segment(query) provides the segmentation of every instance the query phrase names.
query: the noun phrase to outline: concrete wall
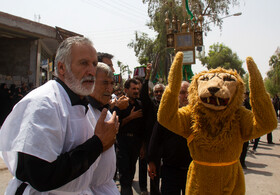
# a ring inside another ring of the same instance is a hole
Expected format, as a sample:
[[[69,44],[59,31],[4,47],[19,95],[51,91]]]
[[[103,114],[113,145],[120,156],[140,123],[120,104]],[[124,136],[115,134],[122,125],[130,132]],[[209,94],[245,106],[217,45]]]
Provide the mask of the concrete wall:
[[[38,40],[34,41],[31,42],[30,51],[30,67],[29,71],[28,80],[29,83],[33,83],[34,87],[36,83],[37,65],[37,52],[38,44]]]
[[[22,81],[28,81],[30,76],[31,76],[33,71],[36,75],[36,71],[34,69],[30,71],[30,67],[31,63],[34,59],[33,55],[31,55],[31,50],[33,54],[34,50],[34,40],[22,39],[18,38],[14,39],[6,38],[0,38],[0,82],[6,81],[6,83],[12,82],[16,84],[20,83]],[[36,57],[36,52],[35,55]],[[33,59],[30,58],[32,57]]]

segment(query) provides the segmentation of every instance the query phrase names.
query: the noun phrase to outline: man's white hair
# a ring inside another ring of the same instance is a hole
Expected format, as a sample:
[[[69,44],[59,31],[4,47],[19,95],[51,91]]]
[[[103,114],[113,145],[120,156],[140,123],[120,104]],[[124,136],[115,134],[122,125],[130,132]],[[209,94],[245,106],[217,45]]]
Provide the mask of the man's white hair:
[[[156,84],[153,88],[153,92],[156,90],[154,89],[159,87],[163,89],[164,90],[165,90],[165,86],[163,84],[160,83]]]
[[[98,62],[97,69],[96,68],[96,73],[95,77],[97,77],[99,72],[104,72],[106,75],[107,76],[113,79],[114,79],[114,73],[113,73],[111,68],[107,64],[100,62]]]
[[[82,45],[88,45],[93,46],[93,43],[87,38],[86,37],[74,36],[75,37],[70,37],[64,40],[59,46],[56,53],[55,62],[55,75],[58,76],[58,62],[64,63],[66,65],[66,69],[69,71],[71,71],[71,54],[72,46],[81,44]]]

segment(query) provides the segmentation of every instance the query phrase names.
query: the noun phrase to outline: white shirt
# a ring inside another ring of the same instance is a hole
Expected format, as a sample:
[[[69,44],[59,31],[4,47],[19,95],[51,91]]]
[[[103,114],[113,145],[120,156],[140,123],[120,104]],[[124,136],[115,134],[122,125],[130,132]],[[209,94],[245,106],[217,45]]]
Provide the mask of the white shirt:
[[[51,80],[44,85],[34,90],[28,94],[15,106],[10,114],[5,121],[0,132],[0,153],[13,176],[15,176],[17,165],[17,152],[21,152],[32,155],[52,163],[62,153],[67,152],[83,143],[94,135],[94,131],[97,119],[97,115],[91,108],[85,115],[85,107],[81,105],[72,106],[69,96],[61,85],[56,81]],[[113,183],[113,176],[115,172],[115,165],[114,160],[115,156],[110,150],[114,151],[113,147],[101,154],[85,173],[74,180],[55,190],[44,192],[38,192],[28,184],[23,194],[46,195],[71,195],[112,194],[118,194],[117,188]],[[14,177],[9,183],[5,194],[14,194],[17,188],[22,182],[18,180]],[[104,164],[109,167],[103,167],[102,163],[110,158],[112,163]],[[99,171],[101,165],[105,173]],[[106,170],[114,172],[109,174]]]

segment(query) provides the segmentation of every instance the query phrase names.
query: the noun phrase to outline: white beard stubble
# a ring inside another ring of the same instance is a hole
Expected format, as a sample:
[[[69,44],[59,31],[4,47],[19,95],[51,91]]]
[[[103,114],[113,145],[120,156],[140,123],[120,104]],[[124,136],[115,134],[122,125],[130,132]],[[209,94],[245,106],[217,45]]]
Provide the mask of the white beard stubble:
[[[94,84],[89,88],[84,87],[82,83],[89,80],[94,82],[94,77],[92,76],[88,76],[81,79],[81,81],[75,78],[74,73],[73,75],[72,71],[68,71],[66,68],[65,79],[65,84],[75,93],[82,96],[86,96],[91,94],[93,92],[94,88]]]

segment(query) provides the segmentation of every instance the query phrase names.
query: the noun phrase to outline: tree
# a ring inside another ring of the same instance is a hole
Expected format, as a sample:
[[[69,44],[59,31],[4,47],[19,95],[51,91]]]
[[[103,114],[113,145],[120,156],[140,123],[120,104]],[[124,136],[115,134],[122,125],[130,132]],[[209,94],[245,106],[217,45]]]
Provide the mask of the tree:
[[[138,61],[141,65],[145,65],[153,61],[155,52],[153,51],[154,47],[153,48],[154,40],[150,38],[149,38],[147,33],[139,32],[136,31],[135,34],[135,40],[132,40],[128,45],[129,48],[133,48],[135,53],[136,57],[138,57]]]
[[[130,70],[128,65],[124,65],[122,62],[118,61],[117,60],[117,64],[120,69],[120,73],[123,79],[123,77],[125,72],[127,72],[128,76],[133,72]]]
[[[176,21],[184,22],[188,22],[192,23],[189,15],[184,15],[182,4],[182,0],[142,0],[143,2],[148,4],[148,13],[150,20],[147,26],[151,29],[158,33],[157,37],[154,40],[149,38],[146,33],[135,32],[135,40],[133,40],[127,45],[132,48],[133,48],[140,64],[144,63],[148,60],[153,62],[153,70],[154,70],[152,78],[154,78],[156,73],[160,72],[164,75],[160,75],[167,81],[167,77],[172,60],[172,56],[174,55],[174,50],[166,48],[166,29],[164,21],[167,15],[172,21],[173,16]],[[188,0],[188,4],[191,11],[196,18],[201,15],[204,16],[204,21],[203,30],[205,34],[211,30],[209,26],[209,22],[212,22],[222,30],[222,17],[229,14],[230,6],[233,7],[239,4],[239,0]]]
[[[165,47],[158,49],[158,47],[161,47],[158,39],[154,40],[148,37],[147,33],[135,32],[135,40],[131,40],[131,41],[128,45],[129,48],[133,48],[136,56],[138,57],[138,62],[142,65],[153,62],[153,66],[152,79],[153,81],[156,77],[165,78],[165,82],[167,79],[168,69],[165,67],[170,67],[171,63],[171,60],[172,56],[170,56]],[[167,57],[165,56],[168,55]]]
[[[209,69],[214,69],[218,67],[222,67],[226,69],[235,69],[239,73],[241,77],[245,74],[245,70],[242,67],[242,60],[240,60],[236,53],[233,53],[231,49],[223,44],[216,43],[216,44],[211,45],[207,56],[203,58],[200,58],[201,62],[202,62],[203,66],[205,66]]]
[[[280,53],[276,53],[275,55],[272,55],[269,61],[270,69],[267,73],[267,77],[265,80],[265,85],[268,92],[273,96],[277,94],[279,94],[280,90]]]
[[[247,73],[242,77],[244,78],[242,78],[245,84],[245,87],[246,91],[249,91],[249,74]]]
[[[271,97],[275,97],[273,96],[279,93],[279,86],[275,86],[275,84],[271,78],[265,78],[264,81],[265,87],[267,91],[271,96]]]
[[[271,71],[268,72],[268,76],[270,76],[270,78],[273,78],[275,84],[279,86],[280,84],[280,76],[279,78],[280,72],[280,53],[279,53],[275,55],[272,55],[269,61],[269,65],[271,66]]]
[[[221,29],[223,22],[222,17],[229,14],[230,8],[239,5],[239,0],[190,0],[185,2],[188,3],[190,10],[196,18],[201,15],[205,19],[203,27],[203,32],[207,32],[211,30],[209,23],[213,22],[217,26]],[[158,32],[162,31],[162,25],[164,28],[164,23],[163,19],[167,11],[171,12],[171,16],[175,14],[181,22],[184,18],[188,16],[183,16],[182,2],[186,0],[143,0],[143,3],[148,3],[148,13],[151,20],[148,26]]]

